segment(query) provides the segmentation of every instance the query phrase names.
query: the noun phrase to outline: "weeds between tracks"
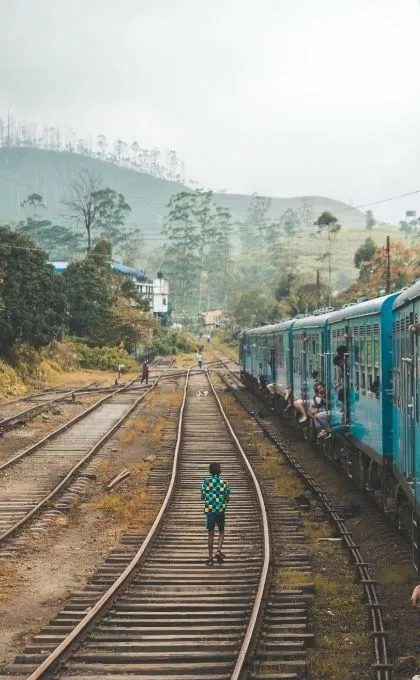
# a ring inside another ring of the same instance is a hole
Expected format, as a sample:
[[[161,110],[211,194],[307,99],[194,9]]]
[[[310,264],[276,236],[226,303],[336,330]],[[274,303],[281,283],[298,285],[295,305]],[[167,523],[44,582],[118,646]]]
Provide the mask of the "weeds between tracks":
[[[332,537],[330,526],[323,513],[315,502],[311,500],[310,507],[304,519],[304,531],[312,564],[313,574],[306,576],[287,569],[279,569],[274,577],[280,584],[289,587],[309,581],[315,585],[315,595],[310,610],[310,625],[315,637],[315,647],[308,650],[308,670],[312,680],[371,680],[372,674],[370,666],[373,662],[370,636],[368,631],[366,611],[362,604],[360,586],[354,583],[354,572],[339,542],[325,542],[318,539]],[[244,411],[231,394],[219,390],[219,396],[236,431],[242,433],[240,439],[245,451],[257,451],[260,458],[255,470],[260,476],[267,475],[274,481],[279,496],[293,499],[306,491],[304,486],[291,468],[282,458],[276,447],[265,439],[253,420],[246,415],[244,420]]]

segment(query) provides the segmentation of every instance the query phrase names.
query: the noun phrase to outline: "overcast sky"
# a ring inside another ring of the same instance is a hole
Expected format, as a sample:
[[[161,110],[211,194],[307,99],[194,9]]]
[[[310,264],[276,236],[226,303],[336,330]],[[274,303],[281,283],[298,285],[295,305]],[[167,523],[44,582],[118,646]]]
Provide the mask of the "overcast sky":
[[[137,140],[142,146],[174,147],[187,164],[187,175],[216,190],[284,196],[317,194],[352,202],[356,205],[420,189],[420,0],[0,0],[0,116],[10,111],[15,118],[75,129],[79,135],[104,133],[111,139]],[[420,209],[420,195],[373,208],[380,218],[398,219],[406,208]]]

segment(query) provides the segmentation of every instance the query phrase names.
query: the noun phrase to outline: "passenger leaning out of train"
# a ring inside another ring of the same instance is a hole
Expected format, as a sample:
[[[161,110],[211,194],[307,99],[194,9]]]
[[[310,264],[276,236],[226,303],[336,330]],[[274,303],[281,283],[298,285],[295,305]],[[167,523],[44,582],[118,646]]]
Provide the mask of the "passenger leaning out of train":
[[[420,608],[420,585],[416,585],[414,589],[411,596],[411,602],[414,607]]]
[[[311,399],[307,399],[305,400],[301,398],[294,401],[294,405],[296,409],[301,415],[298,422],[302,423],[306,421],[309,415],[313,415],[313,410],[315,406],[317,396],[319,397],[318,392],[322,384],[318,379],[318,371],[314,371],[312,374],[312,377],[315,382],[314,385],[314,397]]]

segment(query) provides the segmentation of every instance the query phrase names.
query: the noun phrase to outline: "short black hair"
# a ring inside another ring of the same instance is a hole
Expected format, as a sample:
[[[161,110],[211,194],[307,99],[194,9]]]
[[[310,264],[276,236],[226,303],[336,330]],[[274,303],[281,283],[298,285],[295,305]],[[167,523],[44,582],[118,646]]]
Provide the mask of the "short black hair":
[[[209,471],[211,475],[220,475],[221,471],[221,468],[220,463],[216,462],[212,462],[214,463],[210,463],[209,467]]]
[[[342,356],[346,353],[347,353],[347,349],[346,345],[341,345],[337,347],[336,351],[337,355]]]

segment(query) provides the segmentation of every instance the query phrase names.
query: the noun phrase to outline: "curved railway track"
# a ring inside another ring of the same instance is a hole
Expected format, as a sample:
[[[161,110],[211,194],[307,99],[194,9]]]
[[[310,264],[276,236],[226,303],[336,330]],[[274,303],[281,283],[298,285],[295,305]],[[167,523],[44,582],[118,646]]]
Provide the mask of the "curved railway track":
[[[138,378],[104,396],[77,416],[26,449],[18,453],[0,465],[0,558],[8,557],[22,547],[19,541],[5,545],[8,539],[12,538],[41,511],[47,510],[52,517],[60,514],[59,510],[49,508],[50,504],[57,496],[87,465],[108,439],[136,407],[149,391],[156,387],[159,377],[147,388],[143,388]],[[40,530],[34,526],[34,531]]]
[[[235,381],[236,386],[224,379],[243,408],[258,424],[264,434],[278,449],[297,472],[307,487],[319,501],[326,511],[338,537],[342,538],[342,544],[355,568],[356,575],[363,589],[365,603],[367,608],[374,648],[375,662],[373,669],[376,680],[391,680],[393,673],[393,665],[391,661],[388,645],[388,633],[385,628],[382,606],[378,598],[376,587],[376,581],[373,579],[359,547],[355,542],[352,535],[349,531],[341,514],[318,484],[306,471],[289,450],[286,444],[272,427],[267,424],[253,409],[246,397],[246,389],[239,376],[238,372],[228,366],[230,360],[222,359],[223,364],[230,378]]]
[[[134,557],[122,548],[110,556],[83,591],[75,594],[60,613],[4,671],[9,675],[30,676],[30,680],[59,675],[74,680],[86,680],[97,677],[121,680],[126,676],[133,680],[185,680],[239,680],[257,629],[269,578],[270,542],[267,515],[258,482],[228,421],[207,374],[203,372],[199,375],[187,375],[175,449],[172,474],[164,502],[145,540],[140,539]],[[226,562],[211,568],[205,565],[207,548],[199,492],[200,481],[208,472],[208,463],[215,459],[220,461],[223,475],[233,487],[227,515]],[[209,392],[204,398],[198,396],[198,390]],[[130,534],[131,549],[136,539]]]

